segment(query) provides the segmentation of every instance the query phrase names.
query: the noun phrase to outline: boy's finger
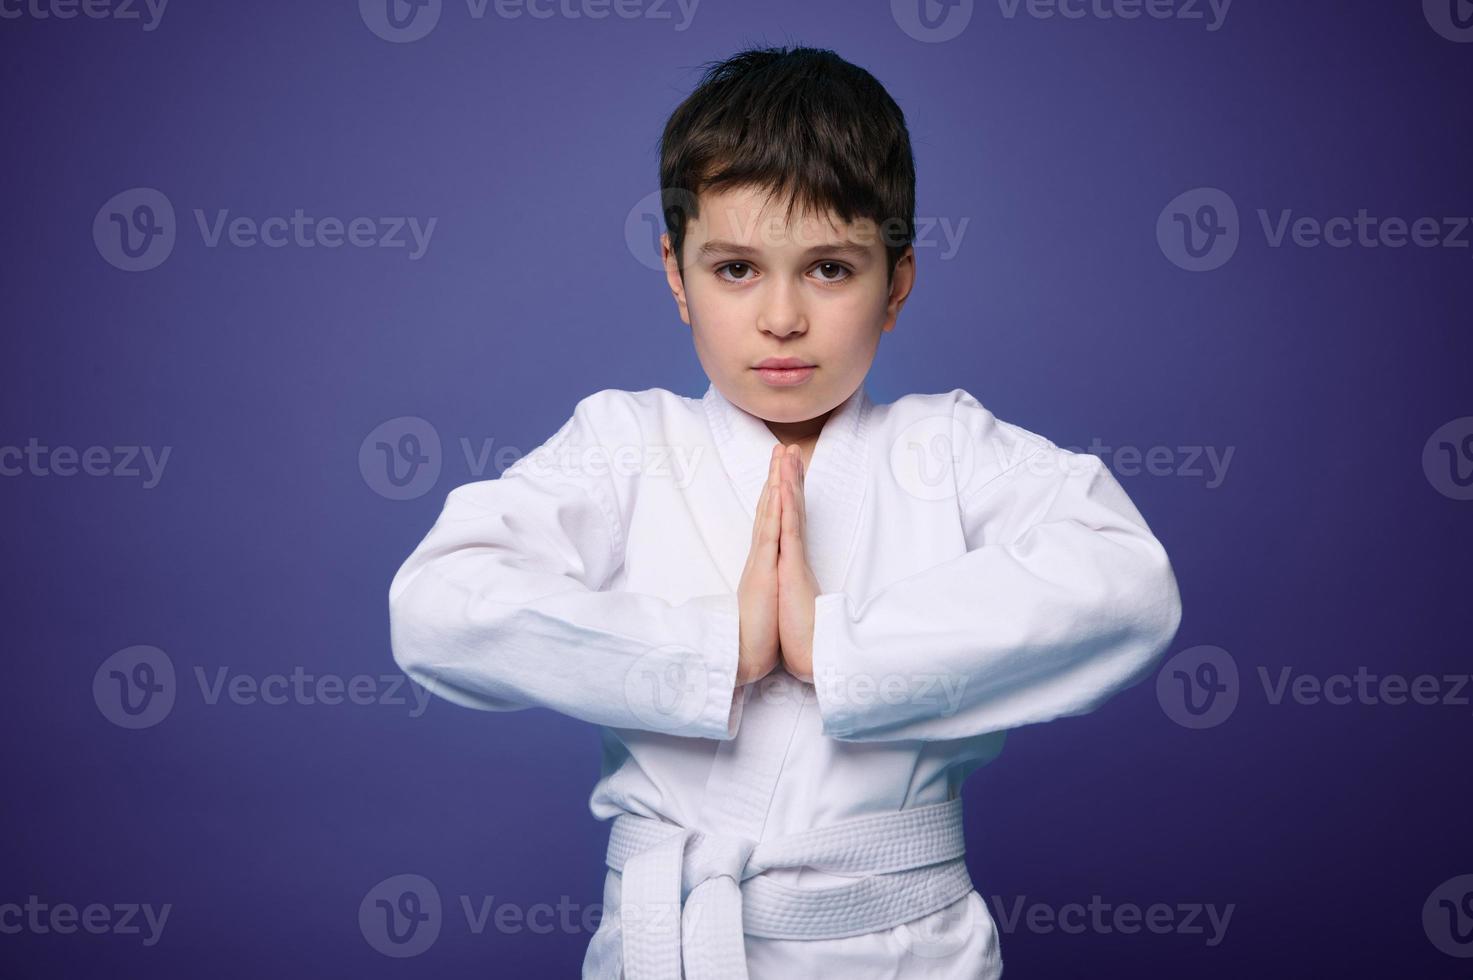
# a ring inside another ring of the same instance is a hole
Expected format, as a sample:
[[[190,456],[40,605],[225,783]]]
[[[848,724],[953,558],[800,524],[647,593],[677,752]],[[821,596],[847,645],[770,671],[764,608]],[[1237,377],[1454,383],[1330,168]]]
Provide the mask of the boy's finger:
[[[755,518],[753,524],[752,539],[754,546],[760,536],[761,528],[765,522],[764,518],[767,512],[769,500],[771,495],[771,482],[767,481],[764,485],[757,502]]]
[[[794,487],[797,533],[800,539],[806,537],[806,507],[804,477],[804,469],[800,455],[795,461],[795,466],[797,470],[797,476]]]
[[[793,454],[791,461],[785,460],[786,482],[790,488],[792,505],[795,512],[795,526],[794,531],[801,539],[805,526],[804,522],[806,508],[804,504],[803,488],[801,476],[801,455]]]
[[[781,504],[780,484],[775,480],[769,482],[764,492],[767,499],[765,508],[758,518],[759,537],[756,549],[762,561],[766,564],[775,564],[779,547],[778,542],[780,532]]]
[[[771,496],[774,491],[775,477],[777,472],[779,459],[778,447],[775,447],[770,457],[768,475],[759,498],[754,525],[754,538],[763,521]]]
[[[801,538],[799,533],[797,513],[798,509],[794,497],[793,483],[785,480],[782,489],[782,510],[781,535],[783,546],[792,554],[801,554]]]
[[[762,494],[757,495],[757,519],[752,526],[761,525],[763,511],[766,510],[767,499],[772,493],[772,466],[767,467],[767,478],[762,487]]]

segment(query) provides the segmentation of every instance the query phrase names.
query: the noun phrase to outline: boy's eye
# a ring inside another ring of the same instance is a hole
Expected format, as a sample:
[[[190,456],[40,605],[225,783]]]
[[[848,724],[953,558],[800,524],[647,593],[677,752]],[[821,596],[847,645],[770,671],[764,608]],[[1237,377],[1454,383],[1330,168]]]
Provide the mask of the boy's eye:
[[[826,282],[841,282],[851,274],[850,269],[838,262],[822,262],[815,268],[820,272],[819,279]]]
[[[718,267],[717,274],[729,281],[744,281],[751,278],[749,274],[751,269],[750,265],[744,262],[731,262]],[[738,270],[743,274],[732,276],[720,275],[726,270]]]

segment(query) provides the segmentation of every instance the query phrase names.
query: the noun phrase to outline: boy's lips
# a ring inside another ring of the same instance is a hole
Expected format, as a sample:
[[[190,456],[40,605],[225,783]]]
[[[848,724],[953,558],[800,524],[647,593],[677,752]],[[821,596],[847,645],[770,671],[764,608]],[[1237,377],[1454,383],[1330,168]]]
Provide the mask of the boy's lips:
[[[786,387],[804,383],[814,372],[817,366],[797,358],[768,358],[759,363],[754,369],[762,380],[769,386]]]

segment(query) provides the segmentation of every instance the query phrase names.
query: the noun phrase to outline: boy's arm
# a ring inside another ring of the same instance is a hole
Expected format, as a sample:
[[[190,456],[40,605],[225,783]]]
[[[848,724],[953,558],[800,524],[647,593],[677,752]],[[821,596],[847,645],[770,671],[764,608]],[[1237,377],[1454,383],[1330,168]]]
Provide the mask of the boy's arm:
[[[1174,637],[1182,614],[1177,583],[1164,550],[1112,474],[1096,456],[1072,453],[1048,443],[960,499],[969,552],[888,586],[856,609],[843,592],[821,594],[816,601],[812,663],[824,734],[841,740],[946,739],[966,737],[1087,712],[1144,677]]]
[[[555,436],[494,479],[467,484],[452,490],[434,527],[399,569],[389,589],[393,658],[409,677],[447,700],[470,707],[503,712],[541,706],[595,724],[725,740],[735,736],[742,706],[735,684],[738,659],[738,610],[736,594],[713,594],[678,603],[628,591],[601,591],[623,562],[623,536],[608,473],[608,459],[592,433],[589,395]]]

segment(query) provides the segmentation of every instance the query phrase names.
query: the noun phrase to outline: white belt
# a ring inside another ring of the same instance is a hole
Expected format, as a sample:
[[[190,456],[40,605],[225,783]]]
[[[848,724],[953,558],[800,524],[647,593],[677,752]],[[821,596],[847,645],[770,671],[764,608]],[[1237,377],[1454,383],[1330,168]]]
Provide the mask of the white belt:
[[[965,864],[961,798],[895,812],[862,816],[801,833],[764,841],[708,834],[652,818],[623,813],[612,821],[606,864],[622,876],[620,912],[624,976],[629,980],[680,980],[683,967],[686,980],[745,980],[747,973],[743,935],[785,939],[836,939],[889,928],[941,909],[968,894],[973,887]],[[852,883],[829,888],[794,888],[760,874],[768,869],[804,866],[827,872],[865,874]]]

